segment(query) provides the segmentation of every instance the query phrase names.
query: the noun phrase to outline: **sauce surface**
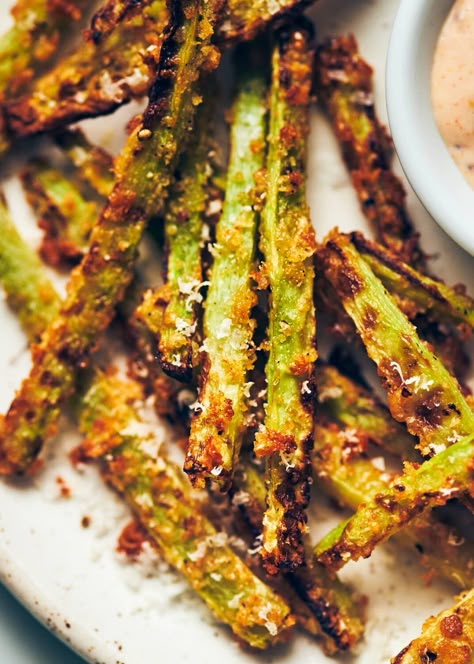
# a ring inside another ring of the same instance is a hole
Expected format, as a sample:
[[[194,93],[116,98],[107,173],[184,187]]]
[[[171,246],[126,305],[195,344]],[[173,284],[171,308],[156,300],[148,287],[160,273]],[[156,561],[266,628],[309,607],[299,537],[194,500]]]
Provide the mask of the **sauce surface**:
[[[436,48],[432,73],[432,101],[435,118],[442,137],[453,159],[470,186],[474,188],[474,0],[456,0],[442,29]]]

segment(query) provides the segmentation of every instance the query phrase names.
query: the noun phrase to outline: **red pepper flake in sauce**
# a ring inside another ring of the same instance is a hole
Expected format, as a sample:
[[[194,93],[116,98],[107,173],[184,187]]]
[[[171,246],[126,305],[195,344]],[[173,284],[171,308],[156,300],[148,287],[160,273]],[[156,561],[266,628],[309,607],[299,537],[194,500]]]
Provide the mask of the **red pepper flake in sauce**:
[[[436,48],[432,73],[432,101],[435,118],[441,135],[454,161],[468,183],[474,188],[474,19],[474,0],[456,0],[444,25]]]

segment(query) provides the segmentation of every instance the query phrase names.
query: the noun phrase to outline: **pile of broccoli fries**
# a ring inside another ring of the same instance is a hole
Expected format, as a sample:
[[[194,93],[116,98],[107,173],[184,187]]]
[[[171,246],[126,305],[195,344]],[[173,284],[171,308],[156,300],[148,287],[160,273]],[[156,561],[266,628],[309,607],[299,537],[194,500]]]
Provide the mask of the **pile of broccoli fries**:
[[[347,562],[367,557],[388,538],[410,551],[422,569],[449,581],[459,595],[454,606],[426,622],[421,635],[394,658],[392,662],[474,663],[474,541],[472,535],[445,521],[443,505],[471,516],[474,509],[474,405],[466,380],[468,360],[464,346],[474,325],[474,302],[460,284],[452,287],[436,278],[406,208],[403,186],[391,168],[392,144],[374,109],[371,67],[362,59],[353,36],[334,37],[318,45],[313,25],[303,13],[309,2],[298,0],[177,0],[46,0],[17,0],[12,10],[14,25],[0,39],[0,154],[11,172],[9,155],[41,134],[38,151],[18,174],[43,236],[37,253],[23,240],[0,191],[0,282],[31,346],[32,367],[0,422],[0,473],[11,480],[41,471],[44,445],[53,441],[65,407],[84,437],[73,458],[97,463],[104,481],[124,499],[151,544],[168,564],[180,572],[218,620],[228,626],[241,643],[260,650],[289,639],[296,626],[314,636],[328,655],[350,651],[364,637],[364,590],[347,586],[336,574]],[[372,226],[375,239],[334,229],[324,239],[316,235],[306,200],[306,163],[311,107],[320,103],[332,124],[363,211]],[[145,110],[129,122],[124,146],[115,158],[70,124],[108,114],[133,99],[147,97]],[[353,514],[316,542],[310,542],[307,514],[312,484]],[[375,365],[385,397],[383,402],[347,356],[319,357],[316,339],[326,334],[365,353]],[[144,412],[145,401],[176,428],[185,443],[182,468],[169,458]],[[140,268],[140,246],[150,245],[164,276],[160,283],[148,283]],[[106,349],[109,334],[120,335],[128,356],[127,373],[118,370]],[[233,85],[231,102],[223,101],[221,56],[230,51]],[[59,297],[44,266],[69,274],[65,297]],[[211,508],[217,499],[234,516],[232,525]],[[232,546],[236,539],[246,542],[245,552]]]

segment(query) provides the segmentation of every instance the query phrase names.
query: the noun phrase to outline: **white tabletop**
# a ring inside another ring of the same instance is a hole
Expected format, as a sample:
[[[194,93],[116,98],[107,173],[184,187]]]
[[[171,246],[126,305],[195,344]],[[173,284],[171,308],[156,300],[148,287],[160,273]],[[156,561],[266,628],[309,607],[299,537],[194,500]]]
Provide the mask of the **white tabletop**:
[[[74,653],[47,630],[20,605],[4,587],[0,585],[0,662],[11,664],[84,664],[83,660]]]

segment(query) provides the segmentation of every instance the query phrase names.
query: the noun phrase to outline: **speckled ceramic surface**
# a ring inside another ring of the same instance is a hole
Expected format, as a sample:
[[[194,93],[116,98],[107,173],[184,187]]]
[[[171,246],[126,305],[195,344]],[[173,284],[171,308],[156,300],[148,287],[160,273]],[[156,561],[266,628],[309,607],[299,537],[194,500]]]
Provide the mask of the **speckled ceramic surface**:
[[[79,473],[68,464],[67,453],[78,441],[75,432],[65,429],[57,442],[47,449],[45,469],[27,486],[0,481],[0,578],[35,615],[90,662],[137,664],[152,662],[172,662],[203,664],[259,662],[289,664],[328,661],[314,641],[300,635],[288,646],[260,656],[242,652],[225,629],[218,625],[182,581],[151,555],[138,566],[121,559],[115,551],[118,533],[128,517],[126,508],[105,488],[93,466]],[[436,581],[427,588],[414,561],[387,544],[369,560],[347,566],[343,576],[357,584],[369,597],[367,636],[354,657],[353,664],[380,664],[399,651],[418,631],[428,614],[449,605],[455,589]],[[344,230],[367,229],[326,121],[315,111],[309,150],[309,200],[319,239],[335,224]],[[320,38],[328,33],[354,31],[364,56],[374,65],[379,113],[385,118],[384,89],[384,65],[391,24],[397,8],[398,0],[321,0],[312,12]],[[428,216],[420,204],[410,194],[409,209],[422,235],[425,249],[439,257],[433,261],[434,271],[449,282],[465,281],[474,292],[472,259],[450,241]],[[0,368],[1,374],[0,409],[3,413],[29,364],[28,350],[18,325],[4,303],[0,301]],[[38,236],[16,181],[10,179],[6,188],[14,216],[26,236],[35,242]],[[333,517],[326,507],[312,506],[314,537],[324,533]],[[108,144],[115,119],[111,118],[94,123],[94,134]],[[61,497],[58,476],[70,488],[70,498]],[[8,2],[0,4],[0,26],[5,26]],[[84,516],[90,517],[90,527],[83,529],[81,522]],[[116,121],[123,125],[125,113]]]

